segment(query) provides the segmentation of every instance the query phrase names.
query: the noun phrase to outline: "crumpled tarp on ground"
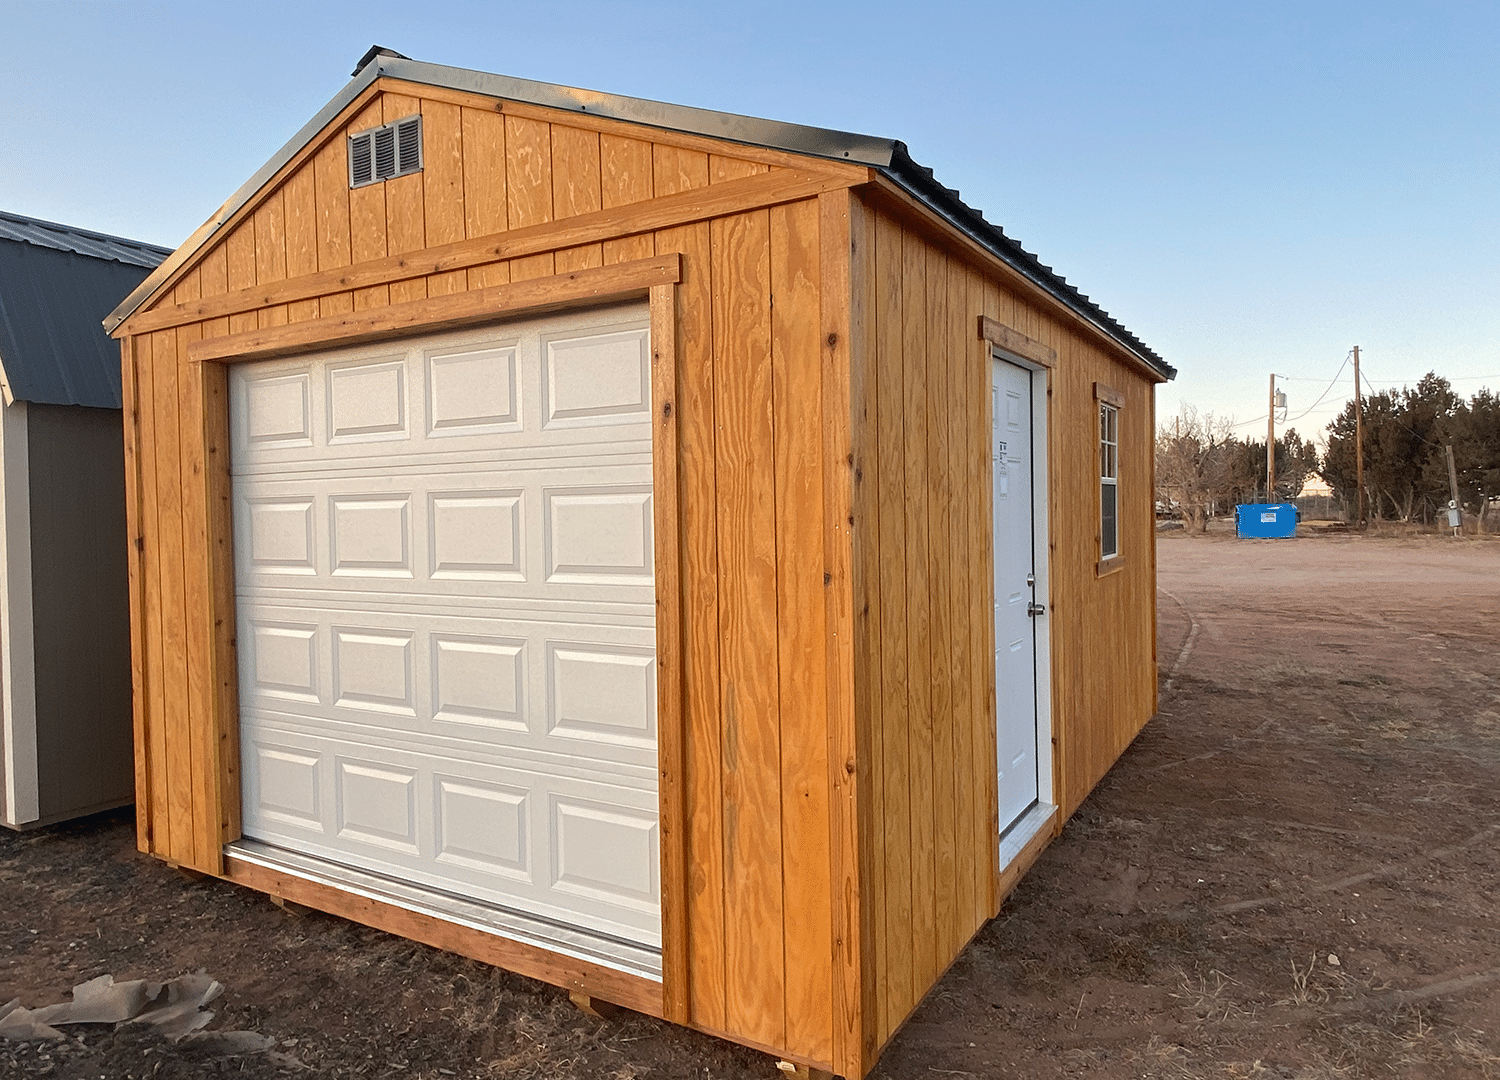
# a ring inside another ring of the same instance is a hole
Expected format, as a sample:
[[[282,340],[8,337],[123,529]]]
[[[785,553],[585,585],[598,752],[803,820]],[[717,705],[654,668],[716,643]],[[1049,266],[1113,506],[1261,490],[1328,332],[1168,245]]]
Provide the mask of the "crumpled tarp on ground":
[[[205,1008],[225,991],[223,985],[200,971],[163,982],[133,980],[117,983],[109,973],[73,987],[73,1001],[32,1009],[23,1008],[19,998],[0,1006],[0,1037],[18,1040],[65,1038],[60,1025],[86,1023],[143,1024],[175,1043],[189,1043],[212,1054],[229,1055],[261,1052],[275,1045],[275,1039],[249,1031],[201,1031],[216,1015]]]

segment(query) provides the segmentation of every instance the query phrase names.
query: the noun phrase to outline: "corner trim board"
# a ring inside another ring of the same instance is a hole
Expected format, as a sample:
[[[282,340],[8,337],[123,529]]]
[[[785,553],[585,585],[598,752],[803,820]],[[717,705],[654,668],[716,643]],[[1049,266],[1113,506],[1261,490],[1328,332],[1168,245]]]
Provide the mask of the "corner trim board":
[[[3,729],[4,820],[16,828],[36,821],[40,815],[33,621],[28,424],[26,402],[0,406],[0,523],[0,649],[0,679],[3,683],[3,713],[0,724]]]
[[[188,350],[189,362],[253,360],[282,356],[369,341],[431,333],[513,316],[539,314],[567,307],[604,303],[647,295],[653,286],[674,284],[681,280],[681,254],[672,254],[497,286],[480,290],[403,303],[288,325],[193,341]]]

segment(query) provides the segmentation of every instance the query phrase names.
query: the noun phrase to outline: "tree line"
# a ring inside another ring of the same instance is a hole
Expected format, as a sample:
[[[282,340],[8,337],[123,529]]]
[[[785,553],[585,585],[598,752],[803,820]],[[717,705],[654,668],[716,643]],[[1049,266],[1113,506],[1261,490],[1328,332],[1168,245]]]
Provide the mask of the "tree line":
[[[1500,497],[1500,396],[1484,388],[1465,401],[1442,376],[1430,372],[1414,387],[1368,394],[1363,401],[1364,482],[1368,517],[1373,519],[1432,522],[1451,499],[1446,447],[1452,446],[1461,505],[1484,528],[1490,502]],[[1157,504],[1181,511],[1194,529],[1204,530],[1209,514],[1228,513],[1237,502],[1287,501],[1299,495],[1310,476],[1321,476],[1351,511],[1357,500],[1354,401],[1326,427],[1326,453],[1291,429],[1275,440],[1275,489],[1267,492],[1266,441],[1237,438],[1232,420],[1188,407],[1158,430],[1155,443]]]

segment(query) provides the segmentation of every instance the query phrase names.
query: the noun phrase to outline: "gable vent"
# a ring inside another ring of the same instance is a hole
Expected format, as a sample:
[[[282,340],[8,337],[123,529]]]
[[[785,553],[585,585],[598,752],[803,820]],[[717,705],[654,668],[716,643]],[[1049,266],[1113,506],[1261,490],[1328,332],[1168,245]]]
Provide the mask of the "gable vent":
[[[358,187],[421,171],[422,165],[421,138],[421,116],[415,115],[378,128],[368,130],[349,136],[349,166],[351,187]]]

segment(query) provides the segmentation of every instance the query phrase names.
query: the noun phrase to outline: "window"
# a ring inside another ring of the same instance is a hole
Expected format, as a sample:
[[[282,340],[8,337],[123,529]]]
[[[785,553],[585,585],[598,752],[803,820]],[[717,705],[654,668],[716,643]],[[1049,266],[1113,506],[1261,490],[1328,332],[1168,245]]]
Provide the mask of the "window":
[[[421,115],[414,115],[381,127],[348,136],[350,187],[359,187],[420,171],[422,167],[421,140]]]
[[[1099,405],[1100,425],[1100,485],[1101,525],[1100,559],[1105,560],[1118,556],[1118,407],[1102,401]]]
[[[1098,466],[1100,501],[1098,561],[1096,570],[1098,577],[1120,570],[1125,562],[1120,552],[1119,437],[1119,418],[1125,403],[1124,395],[1104,384],[1096,382],[1093,387],[1099,416],[1098,436],[1099,441]]]

